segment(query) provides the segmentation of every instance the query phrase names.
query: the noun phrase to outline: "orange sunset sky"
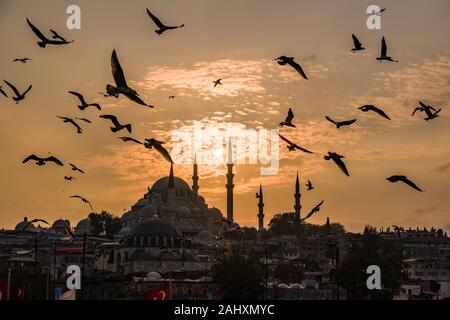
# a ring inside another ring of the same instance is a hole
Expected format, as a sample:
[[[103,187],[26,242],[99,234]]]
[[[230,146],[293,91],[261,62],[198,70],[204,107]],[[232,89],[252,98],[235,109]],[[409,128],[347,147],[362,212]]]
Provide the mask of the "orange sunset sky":
[[[42,0],[38,1],[0,0],[0,76],[24,90],[31,83],[33,88],[25,100],[18,104],[0,95],[0,228],[11,228],[25,216],[44,218],[52,222],[60,217],[69,219],[73,225],[89,214],[88,207],[67,196],[79,193],[92,201],[95,211],[106,210],[119,216],[133,205],[157,179],[168,174],[170,167],[159,154],[137,145],[122,143],[109,129],[109,123],[97,116],[101,114],[114,114],[124,122],[133,124],[133,137],[140,139],[153,137],[167,142],[168,151],[173,148],[170,138],[173,130],[191,127],[195,121],[218,128],[276,129],[291,106],[296,116],[297,129],[283,128],[279,132],[316,154],[290,153],[280,143],[280,170],[275,176],[260,176],[260,165],[235,165],[235,220],[242,225],[257,226],[257,202],[255,194],[262,182],[264,190],[266,224],[274,214],[293,211],[295,174],[299,172],[302,185],[302,214],[325,198],[322,210],[311,218],[310,223],[340,222],[350,231],[361,231],[366,223],[376,226],[435,227],[450,230],[450,123],[449,112],[450,90],[450,0],[343,1],[261,0],[179,0],[125,1],[107,0],[73,1]],[[201,164],[199,168],[201,194],[209,205],[217,207],[226,215],[226,166]],[[154,109],[144,108],[124,98],[106,98],[96,93],[113,81],[110,60],[112,49],[116,50],[128,81]],[[49,152],[64,161],[78,164],[87,173],[73,182],[64,181],[64,176],[73,174],[68,167],[23,165],[22,161],[29,153],[46,156]],[[38,47],[35,36],[25,22],[27,17],[47,35],[52,28],[75,43],[64,46]],[[366,9],[372,3],[385,8],[381,30],[368,30]],[[428,123],[422,115],[410,117],[419,100],[442,109],[439,118]],[[146,7],[168,24],[186,24],[183,28],[157,35],[146,13]],[[273,59],[281,55],[295,56],[311,80],[305,81],[289,67],[279,66]],[[85,134],[79,135],[55,116],[88,117],[94,124],[83,126]],[[77,3],[81,9],[81,30],[67,30],[66,6]],[[329,150],[345,155],[351,178],[344,176],[334,164],[322,158]],[[80,91],[86,99],[100,103],[104,110],[78,110],[76,99],[68,94],[68,90]],[[404,174],[426,191],[419,193],[401,184],[391,184],[384,179],[395,174]],[[382,36],[386,37],[390,54],[399,59],[399,63],[376,62]],[[376,104],[390,115],[392,122],[358,110],[362,104]],[[175,174],[191,184],[192,165],[174,165]],[[354,125],[338,130],[325,120],[325,115],[339,120],[358,119]],[[352,54],[352,33],[356,34],[368,50]],[[11,62],[14,58],[27,56],[33,59],[25,64]],[[309,179],[315,186],[314,192],[306,192],[305,182]],[[223,86],[213,88],[212,81],[222,77]]]

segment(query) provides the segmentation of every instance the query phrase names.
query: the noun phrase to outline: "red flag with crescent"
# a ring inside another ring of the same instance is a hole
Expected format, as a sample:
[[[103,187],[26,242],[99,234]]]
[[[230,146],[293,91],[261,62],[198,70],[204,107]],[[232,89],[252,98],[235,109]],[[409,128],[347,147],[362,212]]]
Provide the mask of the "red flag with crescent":
[[[168,282],[163,285],[159,287],[148,293],[144,296],[144,300],[170,300],[170,287],[171,287],[169,282]]]

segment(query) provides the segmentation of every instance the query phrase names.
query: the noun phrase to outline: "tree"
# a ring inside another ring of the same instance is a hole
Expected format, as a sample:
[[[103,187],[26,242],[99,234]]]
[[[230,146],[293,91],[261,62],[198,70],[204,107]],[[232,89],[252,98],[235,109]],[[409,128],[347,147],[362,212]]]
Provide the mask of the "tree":
[[[122,225],[119,217],[114,216],[106,211],[102,211],[100,214],[96,213],[91,213],[89,216],[93,230],[93,236],[105,235],[107,238],[112,239],[114,235],[119,232],[122,227]]]
[[[264,287],[262,284],[264,280],[264,267],[262,263],[255,253],[241,248],[233,248],[230,252],[222,256],[212,267],[212,273],[214,280],[219,286],[222,298],[228,300],[254,300],[262,297],[264,291]]]
[[[269,230],[274,234],[279,235],[296,234],[299,230],[299,226],[295,218],[295,213],[291,212],[289,213],[277,214],[273,217],[269,223]]]
[[[361,299],[369,296],[373,299],[384,299],[382,300],[392,299],[394,295],[398,293],[403,276],[402,269],[402,257],[398,250],[394,245],[394,243],[380,238],[375,228],[367,225],[360,240],[354,243],[340,265],[340,283],[347,291],[350,299]],[[365,272],[370,265],[376,265],[380,267],[381,271],[381,276],[382,290],[369,290],[366,284],[367,278],[370,276]]]

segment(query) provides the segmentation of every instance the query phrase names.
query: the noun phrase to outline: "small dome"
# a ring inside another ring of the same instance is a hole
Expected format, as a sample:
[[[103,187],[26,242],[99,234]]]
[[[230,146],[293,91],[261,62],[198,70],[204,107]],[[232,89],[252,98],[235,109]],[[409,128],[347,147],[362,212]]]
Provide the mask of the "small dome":
[[[201,231],[197,234],[197,238],[204,239],[204,240],[208,240],[213,238],[212,234],[207,230],[203,230]]]
[[[188,216],[191,215],[191,211],[188,207],[184,206],[177,206],[175,209],[175,210],[177,214],[186,215]]]
[[[131,232],[131,228],[127,227],[123,227],[119,232],[119,236],[126,236],[130,234]]]
[[[279,283],[278,288],[284,289],[288,289],[289,288],[288,285],[284,284],[280,284]]]
[[[63,228],[70,227],[70,223],[67,220],[59,219],[55,221],[52,226],[54,228]]]
[[[169,178],[168,176],[160,179],[156,181],[153,185],[151,189],[152,191],[161,190],[165,190],[168,188],[169,182]],[[174,184],[176,189],[179,189],[190,190],[190,186],[182,179],[178,177],[174,177]]]
[[[20,222],[15,226],[15,230],[20,230],[20,231],[24,230],[31,231],[36,231],[36,227],[31,223],[28,220],[26,216],[23,221]]]
[[[76,226],[76,228],[83,228],[87,229],[91,228],[91,222],[89,218],[84,219],[80,220]]]

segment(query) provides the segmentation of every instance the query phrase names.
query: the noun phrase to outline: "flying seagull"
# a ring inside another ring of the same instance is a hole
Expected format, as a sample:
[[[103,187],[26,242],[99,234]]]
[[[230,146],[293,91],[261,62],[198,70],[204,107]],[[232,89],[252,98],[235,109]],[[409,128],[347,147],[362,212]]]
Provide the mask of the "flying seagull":
[[[32,89],[32,85],[31,85],[22,93],[20,93],[18,89],[12,84],[5,80],[3,80],[13,91],[15,95],[13,98],[14,102],[15,100],[17,104],[18,103],[22,100],[25,99],[26,94]]]
[[[327,116],[324,117],[330,122],[336,125],[337,130],[338,129],[342,126],[348,126],[356,122],[358,120],[354,119],[345,121],[336,121]]]
[[[72,171],[76,171],[82,173],[82,174],[86,173],[82,170],[78,168],[78,167],[71,163],[69,163],[70,167],[71,165]]]
[[[388,178],[386,179],[392,183],[401,182],[402,182],[406,184],[414,189],[418,191],[423,192],[419,187],[405,176],[401,175],[395,175]]]
[[[353,52],[365,50],[365,49],[362,45],[358,38],[357,39],[356,35],[352,34],[353,41],[354,43],[354,47],[351,51]]]
[[[64,176],[64,179],[68,181],[72,181],[77,179],[71,176]]]
[[[123,129],[125,129],[130,133],[132,132],[132,128],[131,124],[122,125],[114,115],[101,115],[100,118],[106,119],[111,121],[114,126],[110,128],[113,133],[117,132]]]
[[[120,139],[124,142],[133,142],[139,144],[141,144],[142,146],[143,143],[131,137],[119,137],[119,139]]]
[[[80,93],[73,91],[69,91],[67,92],[77,97],[79,100],[81,104],[82,105],[78,105],[78,108],[83,111],[89,107],[91,107],[91,106],[96,108],[99,110],[101,110],[101,106],[97,103],[87,103],[84,98]]]
[[[41,158],[33,154],[24,159],[22,163],[24,163],[24,164],[31,160],[32,160],[36,161],[36,165],[41,166],[45,165],[47,161],[48,162],[53,162],[58,165],[61,166],[63,166],[63,164],[60,160],[53,156],[52,156],[45,158]]]
[[[25,57],[23,58],[17,58],[12,61],[14,62],[18,62],[27,63],[25,62],[32,60],[29,58]]]
[[[111,64],[113,77],[116,85],[116,88],[108,83],[106,87],[107,94],[118,98],[120,94],[125,95],[128,99],[141,105],[153,108],[153,106],[147,104],[141,99],[136,91],[130,88],[127,84],[124,73],[117,56],[115,48],[112,53],[111,60]]]
[[[152,149],[153,146],[166,160],[172,164],[173,164],[173,161],[169,153],[162,145],[166,143],[157,140],[153,138],[149,139],[145,139],[146,142],[145,142],[144,146],[149,149]]]
[[[3,96],[8,97],[8,96],[4,90],[3,90],[1,86],[0,87],[0,92]]]
[[[25,230],[33,223],[41,222],[48,225],[50,224],[45,220],[41,219],[34,219],[29,221],[28,221],[22,229],[23,230]]]
[[[82,130],[83,131],[81,127],[74,121],[74,119],[67,117],[56,116],[61,119],[62,119],[64,123],[69,123],[73,125],[77,130],[78,135],[79,134],[82,134]]]
[[[306,185],[307,187],[307,191],[310,191],[314,189],[314,187],[309,179]]]
[[[214,89],[217,85],[223,85],[221,82],[222,78],[218,79],[214,81],[213,80],[214,85]]]
[[[345,175],[350,176],[346,166],[342,159],[345,158],[345,157],[334,152],[328,152],[328,155],[326,155],[325,154],[324,159],[328,161],[332,159],[339,168]]]
[[[364,112],[367,112],[372,111],[376,113],[384,118],[388,120],[391,120],[389,116],[382,110],[378,108],[373,105],[364,105],[364,106],[357,108],[360,110]]]
[[[79,118],[77,117],[74,119],[78,120],[83,121],[87,123],[91,123],[90,124],[92,123],[89,119],[85,118]]]
[[[293,151],[297,149],[306,153],[314,154],[310,151],[301,147],[298,145],[292,142],[280,134],[279,133],[280,138],[287,143],[288,143],[287,147],[289,151]]]
[[[279,124],[280,127],[287,126],[296,128],[297,127],[293,124],[292,123],[293,117],[294,119],[294,114],[291,108],[289,108],[288,113],[288,114],[285,120]]]
[[[160,35],[166,31],[168,30],[180,28],[185,26],[183,24],[176,26],[167,26],[162,23],[158,18],[151,13],[149,9],[147,9],[147,13],[154,23],[159,29],[155,30],[155,32],[159,35]]]
[[[93,210],[93,208],[90,202],[90,201],[83,197],[78,195],[72,195],[74,196],[70,196],[70,198],[77,198],[79,199],[90,206],[91,210]]]
[[[284,65],[288,64],[289,65],[297,71],[304,79],[308,80],[308,78],[300,65],[294,61],[294,57],[288,57],[283,55],[275,59],[278,63],[280,65]]]
[[[382,60],[394,62],[398,62],[398,60],[394,60],[392,57],[388,56],[387,55],[387,47],[386,42],[384,37],[382,38],[381,47],[381,53],[380,57],[375,58],[380,62],[384,61]]]
[[[313,208],[305,217],[300,220],[303,221],[304,221],[311,217],[313,214],[320,211],[321,207],[324,202],[324,200],[323,200]]]
[[[27,19],[27,23],[32,30],[35,34],[35,35],[41,40],[37,42],[40,47],[45,48],[47,44],[48,45],[62,45],[71,43],[74,41],[68,41],[66,40],[55,32],[54,30],[50,30],[52,34],[52,39],[47,38],[43,33],[32,24],[28,18]]]
[[[176,96],[174,95],[172,95],[167,98],[169,99],[175,99]]]
[[[425,105],[423,102],[419,101],[419,103],[421,106],[422,107],[417,107],[412,114],[412,117],[418,111],[425,112],[427,116],[428,117],[424,119],[427,121],[429,121],[438,117],[440,116],[438,114],[441,110],[441,108],[437,110],[433,107],[428,105]]]

